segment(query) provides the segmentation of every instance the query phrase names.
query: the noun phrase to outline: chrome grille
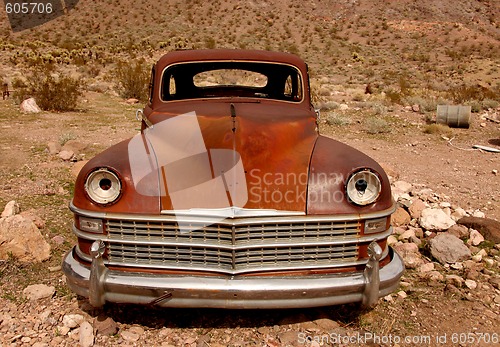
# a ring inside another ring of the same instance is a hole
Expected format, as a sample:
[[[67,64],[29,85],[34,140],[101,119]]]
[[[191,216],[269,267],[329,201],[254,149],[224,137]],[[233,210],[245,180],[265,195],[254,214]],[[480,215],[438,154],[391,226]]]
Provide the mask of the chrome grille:
[[[226,221],[209,224],[198,222],[183,223],[181,229],[175,221],[113,220],[106,220],[108,255],[108,264],[171,269],[214,271],[233,274],[256,271],[264,271],[309,268],[317,268],[353,265],[358,263],[358,254],[360,226],[359,221],[335,221],[313,220],[266,222],[256,222],[251,221],[234,223]]]

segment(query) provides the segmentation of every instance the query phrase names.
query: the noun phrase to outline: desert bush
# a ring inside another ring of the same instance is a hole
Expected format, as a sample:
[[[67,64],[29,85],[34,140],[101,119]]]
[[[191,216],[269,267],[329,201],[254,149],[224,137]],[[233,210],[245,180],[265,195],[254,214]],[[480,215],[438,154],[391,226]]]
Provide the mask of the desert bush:
[[[15,77],[12,81],[12,87],[14,91],[13,94],[13,98],[15,103],[19,104],[26,99],[32,96],[28,88],[28,85],[26,81],[20,78]]]
[[[365,123],[365,127],[366,125],[365,131],[370,134],[374,134],[389,133],[391,130],[390,124],[386,121],[383,119],[375,117],[368,117]]]
[[[20,103],[27,98],[34,97],[39,107],[44,110],[61,111],[70,111],[75,109],[77,105],[78,99],[81,96],[84,85],[82,81],[71,77],[62,75],[56,76],[53,72],[53,67],[37,67],[33,73],[25,81],[18,79],[13,79],[13,87],[15,91],[14,95],[15,101]]]
[[[329,125],[338,126],[346,126],[351,124],[351,120],[348,116],[334,113],[332,114],[327,115],[326,119],[326,123]]]
[[[33,95],[40,108],[44,110],[63,111],[70,111],[76,108],[78,100],[82,93],[83,83],[81,80],[73,78],[69,76],[63,76],[55,77],[48,71],[40,71],[34,73],[34,78],[31,80],[30,85]]]
[[[486,110],[491,108],[492,109],[498,108],[500,104],[497,100],[495,100],[487,98],[482,101],[482,107]]]
[[[141,100],[146,100],[148,94],[149,72],[149,68],[143,59],[139,59],[133,63],[121,61],[119,62],[114,70],[114,79],[120,95],[125,98],[135,98]]]
[[[449,135],[451,135],[453,130],[446,125],[433,123],[433,124],[426,125],[423,131],[424,133],[429,134]]]
[[[450,88],[448,92],[450,96],[455,102],[459,103],[463,103],[474,100],[478,101],[482,101],[485,99],[490,99],[495,100],[500,99],[500,96],[496,94],[494,90],[478,85],[470,85],[462,84],[462,85]]]
[[[338,102],[332,101],[327,101],[329,102],[324,102],[319,104],[319,108],[322,110],[333,110],[338,109],[340,105]]]

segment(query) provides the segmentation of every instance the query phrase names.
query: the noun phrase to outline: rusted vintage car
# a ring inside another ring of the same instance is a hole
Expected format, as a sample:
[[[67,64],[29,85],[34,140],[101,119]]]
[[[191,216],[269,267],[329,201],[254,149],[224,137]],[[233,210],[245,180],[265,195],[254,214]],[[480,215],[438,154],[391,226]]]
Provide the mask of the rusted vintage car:
[[[391,216],[395,208],[387,175],[375,161],[353,148],[318,134],[318,116],[311,104],[307,65],[299,58],[292,54],[247,50],[172,51],[164,56],[153,66],[148,104],[136,114],[142,125],[140,134],[111,147],[88,162],[78,176],[70,208],[74,215],[73,230],[79,242],[64,258],[63,267],[70,288],[78,294],[89,298],[91,305],[98,307],[109,301],[173,307],[272,308],[311,307],[357,302],[367,307],[397,288],[404,268],[401,258],[386,243],[391,231]]]

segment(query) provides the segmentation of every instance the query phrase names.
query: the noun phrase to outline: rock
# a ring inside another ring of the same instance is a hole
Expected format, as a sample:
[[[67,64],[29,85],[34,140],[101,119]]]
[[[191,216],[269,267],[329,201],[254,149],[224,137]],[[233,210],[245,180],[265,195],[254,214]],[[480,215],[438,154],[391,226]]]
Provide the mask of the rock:
[[[430,251],[433,257],[441,263],[443,264],[450,263],[454,263],[466,260],[471,258],[471,252],[469,249],[460,239],[453,235],[448,233],[441,233],[429,241],[430,247]]]
[[[349,109],[349,106],[347,104],[343,103],[339,105],[339,109],[340,111],[344,111]]]
[[[61,245],[65,242],[65,238],[64,237],[60,235],[58,235],[54,236],[51,240],[53,242],[57,245]]]
[[[48,149],[49,154],[54,155],[58,154],[59,153],[61,149],[61,145],[57,142],[55,142],[51,141],[53,142],[48,142],[47,147],[47,151]]]
[[[469,228],[468,228],[465,226],[457,224],[455,224],[448,229],[447,232],[461,239],[468,238],[469,236]]]
[[[392,193],[395,200],[396,201],[398,201],[399,197],[404,194],[410,192],[413,186],[409,183],[404,181],[397,181],[392,184]]]
[[[417,104],[415,104],[411,106],[412,111],[415,112],[420,112],[420,106]]]
[[[487,254],[486,250],[482,249],[481,250],[474,255],[473,254],[472,260],[476,262],[480,262],[484,259],[483,258],[487,256]]]
[[[470,289],[473,290],[477,288],[477,282],[473,280],[469,279],[468,279],[466,280],[465,281],[465,286]]]
[[[99,315],[99,316],[95,318],[93,324],[97,334],[105,335],[109,336],[114,335],[118,332],[118,326],[116,322],[110,317],[108,317],[104,315]]]
[[[391,217],[391,221],[393,225],[398,226],[407,225],[410,221],[411,219],[409,214],[402,207],[398,207],[395,212]]]
[[[403,299],[405,299],[407,297],[407,293],[403,291],[400,291],[397,293],[398,297],[399,297]]]
[[[128,331],[122,331],[121,330],[120,335],[125,341],[131,342],[135,342],[138,341],[140,337],[138,334]]]
[[[421,216],[419,220],[420,225],[425,229],[430,230],[442,231],[447,229],[451,227],[452,225],[456,224],[442,209],[427,208],[422,211]]]
[[[66,161],[70,161],[74,156],[75,155],[73,151],[69,150],[61,150],[58,155],[59,158]]]
[[[463,209],[459,207],[455,209],[453,213],[452,211],[451,218],[456,221],[457,221],[463,217],[467,215],[466,211]]]
[[[322,331],[329,332],[337,328],[339,328],[340,325],[335,321],[328,318],[321,318],[314,321],[314,322]]]
[[[388,245],[391,246],[397,243],[398,241],[398,240],[394,235],[390,235],[387,240]]]
[[[410,228],[400,235],[399,238],[401,240],[407,240],[413,237],[416,237],[414,229],[412,229]]]
[[[64,145],[61,150],[64,151],[71,151],[76,155],[80,154],[83,151],[88,147],[87,144],[85,144],[76,140],[68,140]]]
[[[438,271],[437,271],[434,270],[427,273],[426,274],[427,282],[428,280],[429,285],[433,286],[437,286],[444,280],[444,276]]]
[[[489,283],[494,287],[499,290],[500,290],[500,277],[493,277],[489,279]]]
[[[416,268],[423,264],[424,262],[419,252],[417,244],[412,243],[398,243],[394,245],[394,249],[400,254],[404,261],[406,267],[410,269]]]
[[[500,222],[489,218],[467,217],[463,217],[457,221],[458,224],[466,226],[466,227],[474,229],[478,231],[483,235],[485,239],[493,242],[497,244],[500,243]]]
[[[426,273],[434,270],[434,263],[425,263],[427,264],[422,264],[418,269],[419,272],[422,273]]]
[[[472,217],[481,218],[485,218],[485,213],[481,211],[477,210],[475,210],[472,215]]]
[[[37,284],[33,285],[30,285],[23,290],[23,294],[27,299],[32,300],[37,300],[51,297],[54,295],[55,291],[55,287],[42,284]]]
[[[456,275],[446,275],[446,282],[455,286],[456,287],[460,288],[464,282],[464,281],[460,276]]]
[[[62,326],[58,326],[57,328],[57,332],[59,335],[66,336],[69,332],[71,329],[68,327]]]
[[[10,201],[6,204],[4,209],[1,215],[1,218],[11,217],[19,213],[20,211],[20,209],[19,204],[13,200],[11,201]]]
[[[279,334],[278,338],[283,346],[296,346],[298,345],[299,337],[299,332],[297,331],[286,331],[286,332]]]
[[[79,161],[74,163],[73,167],[71,168],[71,172],[72,176],[76,179],[82,168],[87,164],[88,160],[82,160],[84,161]]]
[[[139,100],[135,98],[130,98],[126,100],[126,103],[129,104],[135,104],[139,103]]]
[[[63,326],[67,327],[71,329],[75,328],[79,326],[83,323],[85,319],[82,315],[78,314],[67,314],[63,316],[63,318],[62,322]]]
[[[422,242],[418,237],[414,236],[410,236],[410,239],[409,237],[408,241],[417,245],[417,246],[421,246],[422,244]]]
[[[411,218],[417,219],[420,218],[422,212],[426,207],[425,203],[420,199],[415,199],[409,208],[409,211]]]
[[[449,292],[453,295],[455,295],[459,297],[460,299],[462,296],[462,292],[456,287],[452,284],[447,284],[445,288],[445,290]]]
[[[24,217],[26,219],[30,220],[35,224],[38,229],[42,229],[45,228],[45,221],[37,215],[35,213],[33,210],[27,210],[29,211],[24,211],[19,214]]]
[[[485,240],[483,236],[476,230],[475,229],[471,229],[470,231],[469,240],[466,242],[470,245],[477,246]]]
[[[30,113],[40,113],[41,111],[34,98],[30,98],[25,100],[20,104],[20,108],[21,112]]]
[[[46,260],[50,257],[51,251],[50,245],[47,243],[34,223],[30,220],[25,218],[21,215],[13,215],[15,216],[0,219],[0,259],[8,259],[10,253],[20,261],[25,263],[32,262],[40,262]]]
[[[412,184],[409,183],[405,181],[400,181],[402,180],[394,182],[393,187],[396,191],[397,190],[401,192],[401,194],[408,193],[410,192],[412,188]]]
[[[94,334],[92,325],[89,322],[86,321],[82,322],[80,326],[79,337],[79,342],[81,347],[89,347],[93,346],[94,342]]]

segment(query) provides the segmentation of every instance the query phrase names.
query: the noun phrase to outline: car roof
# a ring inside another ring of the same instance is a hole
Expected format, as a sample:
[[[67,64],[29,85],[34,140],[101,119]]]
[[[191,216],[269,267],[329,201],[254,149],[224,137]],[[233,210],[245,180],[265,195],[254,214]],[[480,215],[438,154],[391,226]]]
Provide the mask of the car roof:
[[[307,70],[305,62],[297,56],[289,53],[260,50],[225,49],[206,49],[204,50],[185,50],[173,51],[166,54],[159,59],[157,65],[158,68],[162,69],[170,64],[184,62],[209,61],[227,60],[244,61],[254,61],[271,62],[289,64],[297,67],[305,73]]]

